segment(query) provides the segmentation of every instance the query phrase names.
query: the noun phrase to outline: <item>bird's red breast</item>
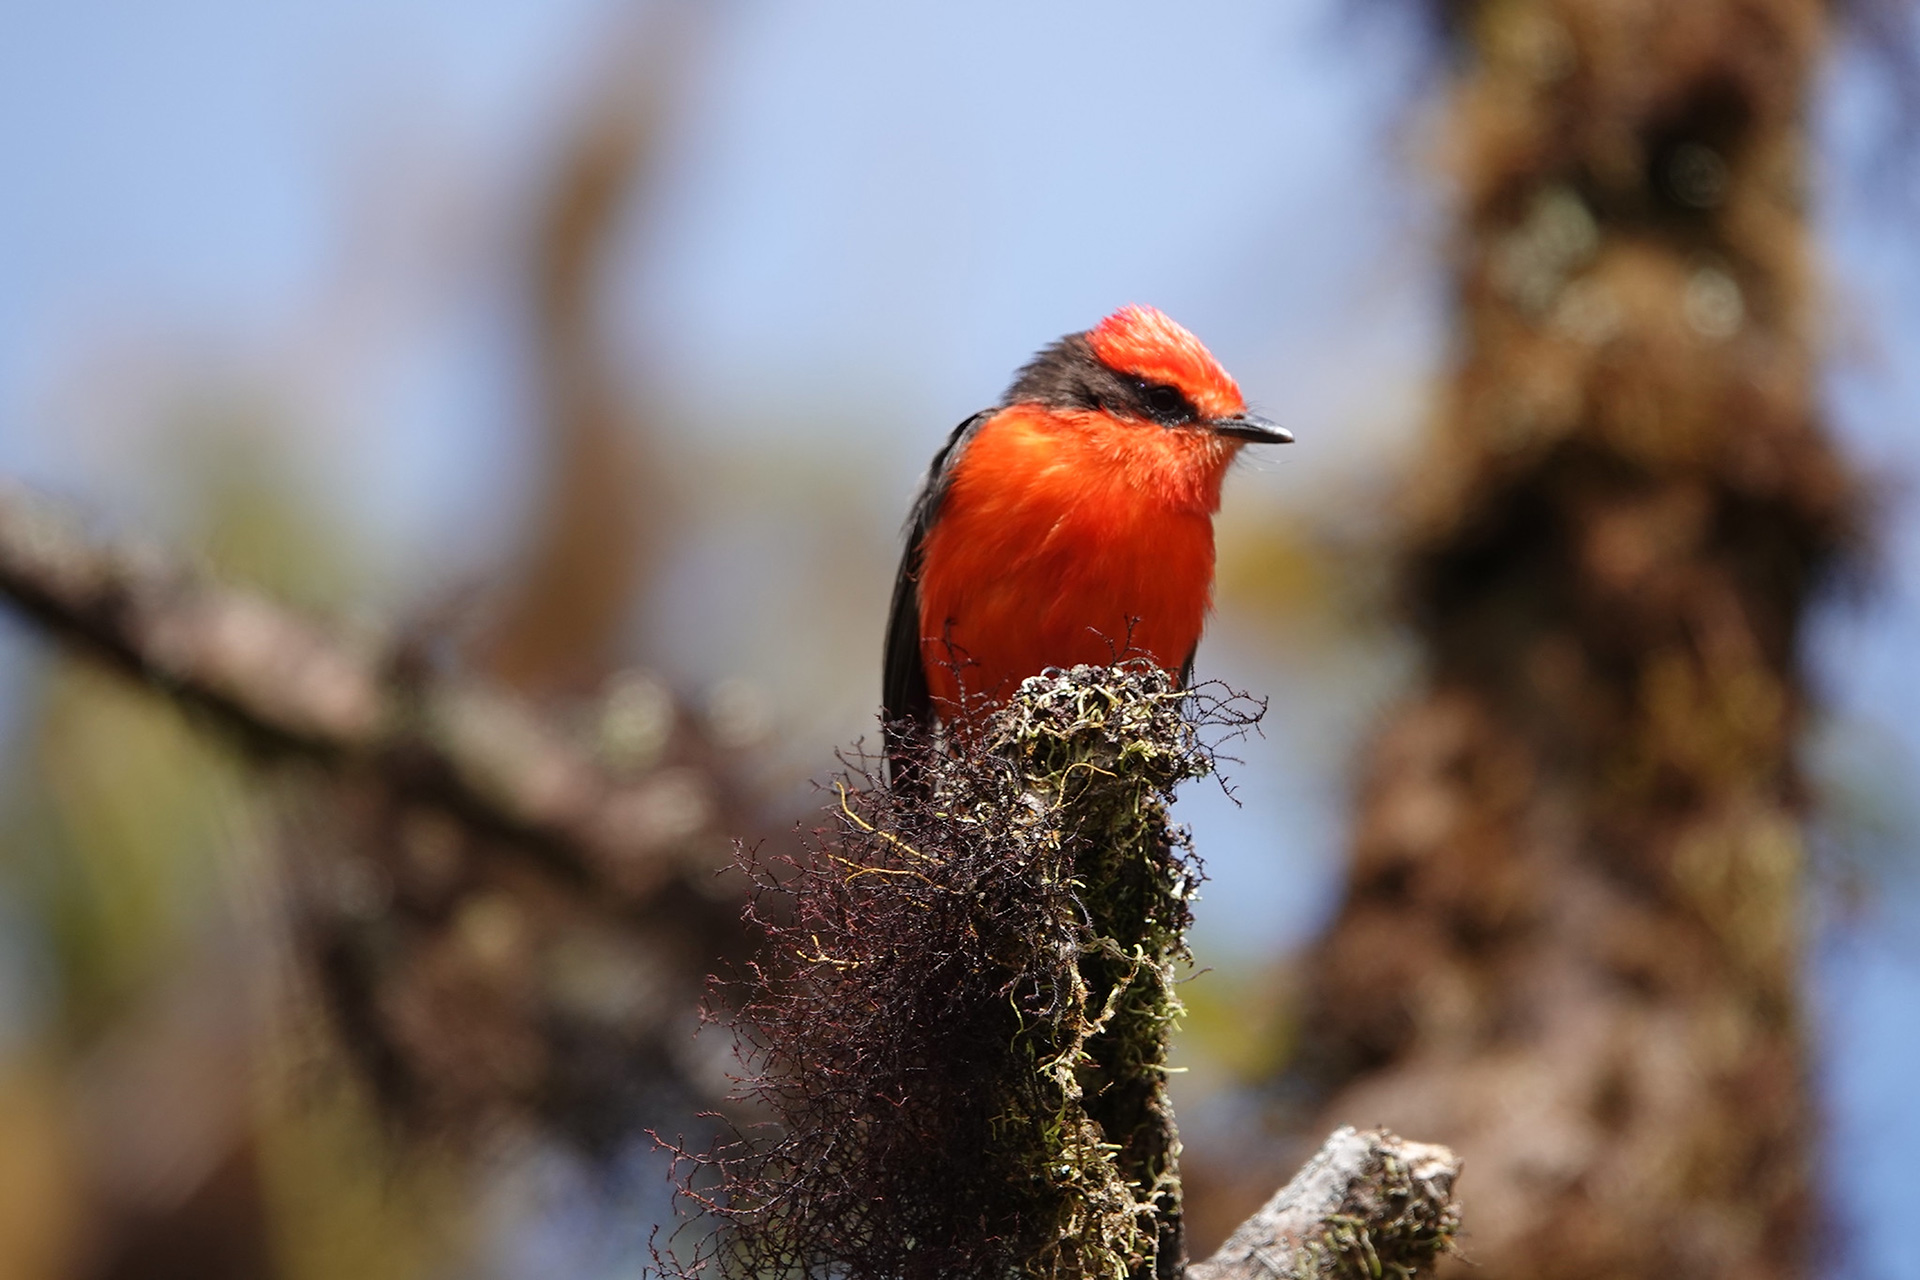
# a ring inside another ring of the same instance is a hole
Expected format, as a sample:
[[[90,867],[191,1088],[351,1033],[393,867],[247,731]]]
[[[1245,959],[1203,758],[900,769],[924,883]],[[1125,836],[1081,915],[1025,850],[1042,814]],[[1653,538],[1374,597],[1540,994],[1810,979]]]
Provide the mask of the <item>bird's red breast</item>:
[[[1212,517],[1219,507],[1221,479],[1239,444],[1213,436],[1141,429],[1104,413],[1015,404],[980,426],[953,467],[938,519],[925,541],[920,579],[920,632],[929,688],[944,718],[965,701],[1002,702],[1024,678],[1048,668],[1144,657],[1177,672],[1194,651],[1211,605],[1214,553]]]

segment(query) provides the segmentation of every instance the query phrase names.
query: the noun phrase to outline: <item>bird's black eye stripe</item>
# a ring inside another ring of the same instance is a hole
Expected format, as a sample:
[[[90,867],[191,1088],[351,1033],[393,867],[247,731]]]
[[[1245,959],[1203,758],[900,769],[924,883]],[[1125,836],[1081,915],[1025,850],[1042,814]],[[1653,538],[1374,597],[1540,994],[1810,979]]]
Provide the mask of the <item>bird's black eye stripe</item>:
[[[1173,425],[1192,422],[1199,416],[1191,403],[1177,388],[1136,378],[1134,385],[1139,404],[1144,411],[1144,415],[1159,423]]]
[[[1171,427],[1193,424],[1204,420],[1196,406],[1176,387],[1111,367],[1095,356],[1086,334],[1072,334],[1044,350],[1018,372],[1002,401],[1003,406],[1027,403],[1061,409],[1101,411]]]

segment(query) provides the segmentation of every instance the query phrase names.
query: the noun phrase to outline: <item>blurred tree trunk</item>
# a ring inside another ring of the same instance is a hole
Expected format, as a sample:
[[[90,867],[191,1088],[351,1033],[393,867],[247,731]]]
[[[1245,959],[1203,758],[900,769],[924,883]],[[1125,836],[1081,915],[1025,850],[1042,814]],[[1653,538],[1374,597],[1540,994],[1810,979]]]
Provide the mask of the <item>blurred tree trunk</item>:
[[[1809,600],[1853,528],[1856,496],[1818,421],[1806,205],[1806,106],[1829,15],[1819,0],[1467,0],[1442,6],[1458,69],[1448,109],[1448,158],[1458,195],[1455,370],[1414,489],[1400,572],[1427,667],[1423,690],[1390,715],[1366,753],[1345,901],[1311,962],[1308,1071],[1329,1101],[1311,1128],[1357,1119],[1448,1143],[1463,1156],[1474,1222],[1463,1247],[1481,1280],[1509,1277],[1788,1277],[1806,1275],[1813,1211],[1810,1102],[1799,990],[1803,797],[1792,749],[1805,712],[1800,650]]]

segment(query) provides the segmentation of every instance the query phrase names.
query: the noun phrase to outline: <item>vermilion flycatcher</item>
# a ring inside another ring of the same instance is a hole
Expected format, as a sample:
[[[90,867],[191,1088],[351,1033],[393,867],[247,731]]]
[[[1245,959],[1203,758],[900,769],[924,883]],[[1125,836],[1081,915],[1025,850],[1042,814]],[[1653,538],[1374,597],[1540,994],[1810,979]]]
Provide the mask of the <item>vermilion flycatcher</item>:
[[[1062,337],[1021,369],[999,405],[963,421],[935,457],[910,519],[886,635],[883,711],[896,771],[904,748],[898,732],[912,722],[930,735],[936,720],[952,727],[1009,697],[1023,679],[1051,668],[1143,657],[1187,681],[1213,593],[1213,522],[1225,473],[1245,442],[1288,443],[1288,431],[1249,413],[1237,385],[1195,336],[1156,309],[1128,305],[1085,332]]]

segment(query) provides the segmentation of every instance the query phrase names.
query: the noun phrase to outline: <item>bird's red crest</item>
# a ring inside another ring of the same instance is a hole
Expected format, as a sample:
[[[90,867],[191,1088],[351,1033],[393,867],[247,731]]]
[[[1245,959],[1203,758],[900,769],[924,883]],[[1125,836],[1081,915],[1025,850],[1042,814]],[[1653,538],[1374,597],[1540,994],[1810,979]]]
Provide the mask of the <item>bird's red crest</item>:
[[[1088,333],[1088,341],[1098,359],[1113,370],[1177,388],[1208,417],[1228,417],[1245,411],[1245,403],[1237,384],[1195,335],[1154,307],[1130,304],[1109,315]]]

